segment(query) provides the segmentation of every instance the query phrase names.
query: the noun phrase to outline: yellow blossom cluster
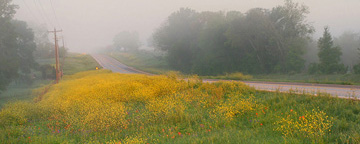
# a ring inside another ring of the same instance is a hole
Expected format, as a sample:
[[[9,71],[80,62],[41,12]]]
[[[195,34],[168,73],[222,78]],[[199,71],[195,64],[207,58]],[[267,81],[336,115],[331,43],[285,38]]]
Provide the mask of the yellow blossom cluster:
[[[41,121],[42,128],[51,134],[68,133],[80,134],[101,133],[123,132],[136,129],[143,130],[145,126],[153,124],[171,124],[185,122],[190,123],[194,123],[206,118],[210,115],[230,122],[234,117],[243,115],[245,113],[254,110],[256,103],[254,96],[255,90],[240,82],[226,82],[204,83],[196,76],[189,77],[185,79],[180,78],[176,72],[170,73],[167,75],[155,76],[151,76],[136,74],[119,74],[106,70],[99,70],[83,72],[69,76],[65,76],[60,83],[47,88],[47,93],[35,99],[35,103],[27,102],[14,103],[0,111],[0,125],[21,125],[32,120]],[[109,141],[109,143],[144,143],[144,137],[128,137],[119,141]],[[180,131],[175,134],[171,134],[173,139],[174,135],[183,136]],[[207,133],[212,130],[206,129]]]
[[[232,120],[233,118],[234,117],[238,115],[242,115],[245,113],[255,110],[256,104],[256,102],[254,96],[246,97],[239,93],[232,93],[234,94],[230,94],[228,99],[224,102],[223,102],[216,106],[214,110],[209,114],[214,117],[220,117],[228,121]]]
[[[278,127],[274,129],[277,131],[283,132],[281,133],[286,137],[290,137],[297,136],[309,139],[314,142],[319,142],[316,140],[323,140],[321,139],[326,133],[330,132],[330,128],[331,128],[333,123],[332,121],[333,117],[328,117],[326,113],[318,109],[314,109],[310,112],[305,111],[305,114],[301,115],[296,112],[291,111],[288,115],[282,118],[278,121],[275,123]]]

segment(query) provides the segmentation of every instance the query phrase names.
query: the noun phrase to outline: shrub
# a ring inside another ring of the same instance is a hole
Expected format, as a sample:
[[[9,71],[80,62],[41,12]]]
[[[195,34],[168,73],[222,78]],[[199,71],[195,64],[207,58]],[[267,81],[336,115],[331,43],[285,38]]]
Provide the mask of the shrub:
[[[354,65],[353,68],[355,74],[360,74],[360,64],[356,64],[358,65]]]

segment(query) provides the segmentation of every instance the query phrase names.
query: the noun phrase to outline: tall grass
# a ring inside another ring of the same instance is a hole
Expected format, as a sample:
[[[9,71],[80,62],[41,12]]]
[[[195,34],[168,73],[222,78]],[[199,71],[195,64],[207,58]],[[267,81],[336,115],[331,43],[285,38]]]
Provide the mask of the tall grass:
[[[146,51],[144,50],[145,51],[131,52],[133,53],[118,52],[114,52],[109,55],[118,60],[126,65],[130,66],[143,71],[155,74],[164,74],[171,70],[171,69],[165,60],[165,57],[160,54],[159,53]]]
[[[214,76],[202,76],[202,78],[209,79],[215,79],[230,80],[251,80],[253,77],[251,75],[247,75],[239,72],[234,72],[236,73],[229,73],[228,75],[228,73],[224,75]]]
[[[178,80],[175,73],[164,76],[152,76],[129,74],[115,74],[105,70],[80,73],[65,77],[61,83],[52,87],[38,102],[20,102],[9,104],[0,112],[0,140],[4,143],[140,143],[359,143],[360,133],[360,101],[333,98],[325,95],[316,97],[311,96],[279,93],[260,92],[239,82],[202,83],[196,76],[186,80]]]

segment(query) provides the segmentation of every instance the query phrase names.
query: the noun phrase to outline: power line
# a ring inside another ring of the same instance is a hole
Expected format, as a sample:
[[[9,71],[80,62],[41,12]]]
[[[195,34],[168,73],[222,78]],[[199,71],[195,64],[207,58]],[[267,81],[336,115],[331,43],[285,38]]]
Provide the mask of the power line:
[[[51,8],[52,6],[53,13],[55,17],[55,19],[59,27],[61,28],[61,26],[59,22],[54,8],[52,0],[50,0]]]
[[[32,16],[36,21],[40,21],[39,20],[34,14],[31,10],[28,5],[25,1],[26,0],[22,0],[24,4],[28,11],[29,11],[30,15],[32,15]]]
[[[40,0],[37,1],[39,4],[41,9],[39,10],[43,15],[48,22],[53,26],[55,26],[52,22],[48,17],[44,9]],[[37,4],[36,4],[36,0],[34,0],[34,2],[38,9],[39,9]]]
[[[35,6],[37,10],[36,10],[38,13],[40,17],[40,20],[41,18],[44,24],[45,22],[46,27],[49,28],[48,25],[48,21],[47,23],[44,17],[41,12],[40,12],[38,7],[35,1],[36,0],[33,0],[34,4],[34,6]]]
[[[45,17],[48,21],[52,22],[47,15],[45,9],[44,9],[42,4],[41,1],[42,0],[38,0],[38,2]]]

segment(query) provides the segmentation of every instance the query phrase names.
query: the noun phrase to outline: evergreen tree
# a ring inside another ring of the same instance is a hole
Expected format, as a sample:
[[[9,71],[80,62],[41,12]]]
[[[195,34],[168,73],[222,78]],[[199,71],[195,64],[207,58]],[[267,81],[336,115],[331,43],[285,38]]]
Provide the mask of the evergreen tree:
[[[340,47],[334,46],[333,40],[329,31],[329,28],[325,26],[323,36],[318,41],[318,45],[319,51],[318,55],[320,60],[319,68],[320,72],[325,73],[323,74],[341,73],[346,71],[346,70],[343,64],[340,63],[340,58],[342,54]]]

